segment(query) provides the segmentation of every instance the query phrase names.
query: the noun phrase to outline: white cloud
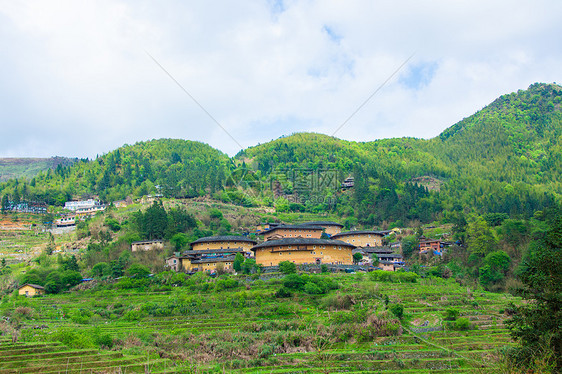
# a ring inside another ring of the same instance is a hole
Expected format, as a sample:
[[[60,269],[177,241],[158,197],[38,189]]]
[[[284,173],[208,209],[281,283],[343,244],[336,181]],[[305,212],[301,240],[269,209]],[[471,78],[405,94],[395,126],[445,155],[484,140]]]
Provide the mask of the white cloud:
[[[500,95],[523,88],[536,81],[549,82],[559,80],[562,72],[562,53],[557,46],[562,27],[557,20],[562,4],[555,1],[450,2],[446,1],[312,1],[170,2],[88,1],[0,1],[0,52],[4,58],[0,77],[1,120],[5,141],[0,149],[0,156],[43,156],[60,155],[90,157],[136,141],[165,137],[173,137],[204,141],[232,155],[240,149],[143,51],[148,51],[244,147],[298,131],[319,131],[330,135],[415,50],[415,57],[336,134],[341,138],[364,141],[397,136],[431,137],[481,108]]]

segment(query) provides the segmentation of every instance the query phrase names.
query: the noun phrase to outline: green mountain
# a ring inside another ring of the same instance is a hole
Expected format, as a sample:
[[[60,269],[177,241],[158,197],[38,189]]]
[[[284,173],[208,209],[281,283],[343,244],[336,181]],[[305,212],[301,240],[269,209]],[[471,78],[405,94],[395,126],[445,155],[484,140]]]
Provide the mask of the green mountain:
[[[529,217],[536,211],[553,204],[562,196],[561,107],[562,87],[552,84],[533,84],[528,89],[502,96],[483,109],[455,124],[433,139],[398,138],[364,142],[347,141],[320,134],[299,133],[246,149],[231,159],[219,151],[202,143],[180,140],[163,139],[127,145],[89,162],[81,161],[75,164],[40,173],[33,179],[16,184],[13,180],[0,185],[0,195],[23,196],[46,201],[51,204],[60,204],[72,196],[96,194],[106,201],[158,192],[171,197],[190,197],[210,194],[219,199],[243,205],[274,205],[278,211],[306,211],[318,213],[328,210],[365,224],[380,224],[384,222],[419,220],[425,222],[438,218],[454,217],[462,212],[505,213],[512,216]],[[355,177],[355,187],[342,191],[339,184],[349,176]],[[329,176],[332,185],[320,185]]]
[[[9,194],[12,200],[16,197],[33,201],[43,201],[53,205],[61,205],[72,197],[97,195],[104,201],[108,202],[122,199],[130,195],[137,197],[153,193],[161,193],[168,196],[181,197],[197,196],[205,191],[213,191],[221,186],[229,159],[225,154],[203,143],[176,139],[160,139],[123,146],[92,161],[82,160],[71,166],[58,167],[38,174],[30,180],[11,180],[0,185],[0,194]]]

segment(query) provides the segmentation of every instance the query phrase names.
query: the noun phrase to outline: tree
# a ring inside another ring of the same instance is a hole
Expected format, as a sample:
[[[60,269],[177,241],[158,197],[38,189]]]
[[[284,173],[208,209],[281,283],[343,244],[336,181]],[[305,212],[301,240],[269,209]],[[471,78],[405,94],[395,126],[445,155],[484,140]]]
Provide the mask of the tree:
[[[401,243],[402,253],[404,257],[404,258],[408,258],[417,250],[419,250],[419,240],[417,236],[415,235],[410,235],[403,238]]]
[[[82,277],[80,273],[76,271],[71,270],[67,270],[61,273],[61,279],[63,287],[70,288],[78,284],[82,281]]]
[[[360,262],[363,258],[363,255],[361,253],[357,252],[353,254],[353,262],[356,264]]]
[[[536,238],[529,247],[528,254],[521,264],[520,278],[524,285],[521,291],[522,296],[531,301],[519,307],[512,306],[515,312],[512,318],[506,321],[512,336],[519,344],[512,356],[518,365],[533,369],[534,361],[537,355],[542,356],[557,369],[551,372],[559,372],[562,368],[562,330],[559,325],[562,319],[562,211],[559,207],[547,211],[544,216],[548,227],[546,231],[538,233]]]
[[[10,204],[9,199],[7,194],[4,194],[1,201],[1,211],[3,214],[7,212],[9,210],[10,206]]]
[[[162,202],[158,201],[154,201],[154,203],[147,209],[145,213],[140,215],[141,223],[140,221],[141,231],[148,239],[161,239],[164,237],[168,222],[167,214],[162,204]]]
[[[150,270],[147,266],[137,263],[133,263],[127,270],[127,274],[135,278],[146,278],[150,274]]]
[[[242,254],[241,253],[237,253],[234,260],[233,264],[233,268],[236,272],[240,272],[242,269],[242,265],[244,261],[244,258]]]
[[[479,278],[480,282],[484,287],[488,287],[495,283],[499,282],[504,278],[505,274],[509,269],[511,263],[511,259],[505,252],[500,250],[489,253],[485,258],[483,262],[483,266],[479,268]]]
[[[486,221],[481,217],[477,217],[468,224],[467,232],[468,240],[467,238],[468,250],[472,253],[482,256],[484,256],[495,249],[497,245],[497,241],[492,230]]]
[[[189,244],[189,238],[186,234],[182,233],[175,233],[170,240],[171,243],[174,244],[175,248],[176,251],[180,251],[188,242]]]
[[[96,277],[100,278],[102,277],[110,274],[111,270],[110,266],[105,262],[99,262],[93,266],[91,271],[93,276]]]
[[[79,271],[79,266],[75,255],[72,255],[71,257],[66,260],[65,260],[63,265],[65,269],[66,270]]]

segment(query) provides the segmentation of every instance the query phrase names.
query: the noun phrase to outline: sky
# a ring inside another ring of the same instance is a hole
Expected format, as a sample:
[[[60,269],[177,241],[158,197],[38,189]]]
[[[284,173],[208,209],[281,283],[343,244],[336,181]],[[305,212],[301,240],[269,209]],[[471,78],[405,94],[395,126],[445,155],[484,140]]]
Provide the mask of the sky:
[[[95,157],[127,144],[159,138],[179,138],[204,142],[232,156],[242,149],[297,132],[317,132],[348,140],[363,141],[397,137],[431,138],[505,94],[523,89],[536,82],[552,83],[562,81],[561,1],[452,1],[306,0],[173,1],[0,0],[0,157]]]

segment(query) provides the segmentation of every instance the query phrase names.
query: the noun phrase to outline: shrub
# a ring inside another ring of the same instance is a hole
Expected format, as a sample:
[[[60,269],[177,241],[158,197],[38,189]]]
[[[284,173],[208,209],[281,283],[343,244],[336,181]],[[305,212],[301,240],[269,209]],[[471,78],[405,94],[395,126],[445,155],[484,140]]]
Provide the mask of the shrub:
[[[133,263],[127,270],[127,274],[133,277],[138,278],[143,278],[147,277],[150,273],[150,269],[146,266],[138,263]]]
[[[62,284],[66,287],[70,288],[80,283],[82,279],[82,277],[80,273],[76,271],[71,270],[67,270],[63,272],[62,271],[61,278]]]
[[[69,328],[64,328],[56,330],[53,334],[50,335],[50,339],[56,342],[60,342],[67,346],[71,348],[94,348],[94,343],[90,333],[81,333],[73,329]]]
[[[295,263],[288,261],[283,261],[279,263],[279,271],[285,274],[291,274],[296,273],[296,267]]]
[[[446,310],[444,319],[448,321],[455,321],[459,317],[460,313],[458,309],[451,308]]]
[[[95,277],[101,278],[101,277],[109,275],[111,272],[111,267],[105,262],[99,262],[92,267],[91,274]]]
[[[105,219],[104,224],[109,227],[112,231],[116,232],[120,230],[121,228],[121,227],[118,221],[114,218],[109,218],[109,217]]]
[[[404,308],[402,304],[391,304],[389,307],[389,309],[396,317],[401,319],[403,316],[404,312]]]
[[[297,290],[301,290],[305,287],[306,282],[302,277],[296,274],[290,274],[285,277],[283,281],[283,285],[287,288]]]
[[[304,287],[304,291],[309,294],[321,294],[326,292],[315,283],[311,282],[307,282]]]
[[[275,294],[275,297],[278,298],[287,298],[292,296],[292,294],[290,290],[289,289],[285,287],[281,287]]]
[[[458,330],[462,331],[469,330],[471,327],[470,320],[469,322],[468,318],[463,317],[458,319],[457,319],[454,326],[455,329]]]
[[[348,295],[343,295],[339,294],[328,296],[322,299],[320,306],[324,309],[346,310],[351,308],[355,303],[355,301],[352,296]]]

